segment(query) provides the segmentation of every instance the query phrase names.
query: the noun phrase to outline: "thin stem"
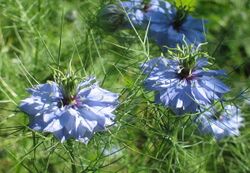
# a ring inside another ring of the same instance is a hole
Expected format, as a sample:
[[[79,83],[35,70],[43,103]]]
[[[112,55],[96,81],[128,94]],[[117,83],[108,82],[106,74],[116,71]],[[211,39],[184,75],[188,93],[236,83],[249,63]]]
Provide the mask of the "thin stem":
[[[36,67],[38,63],[39,50],[40,46],[40,41],[38,38],[36,41],[36,47],[35,51],[36,49],[35,54],[35,62],[34,63]],[[37,8],[38,12],[37,27],[38,32],[40,29],[40,19],[41,5],[41,0],[38,0],[38,3]]]
[[[77,170],[75,164],[75,160],[72,144],[72,143],[70,140],[66,143],[68,143],[68,150],[70,155],[71,165],[72,173],[77,173]]]
[[[60,34],[60,38],[58,50],[57,65],[59,71],[60,68],[60,60],[61,56],[62,42],[63,27],[64,15],[64,9],[62,12],[61,19],[61,23]]]

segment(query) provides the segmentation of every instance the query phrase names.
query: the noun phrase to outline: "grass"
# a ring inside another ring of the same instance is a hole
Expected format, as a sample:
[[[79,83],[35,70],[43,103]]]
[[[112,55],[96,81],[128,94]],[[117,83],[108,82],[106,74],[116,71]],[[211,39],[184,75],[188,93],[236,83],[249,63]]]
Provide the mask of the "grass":
[[[152,43],[144,40],[145,32],[124,31],[112,33],[105,33],[96,23],[96,14],[101,7],[109,2],[100,0],[71,1],[27,0],[0,0],[0,6],[0,141],[0,172],[30,173],[93,172],[123,172],[136,173],[187,172],[212,173],[216,172],[245,173],[250,172],[250,153],[249,107],[241,97],[234,97],[249,87],[248,76],[249,48],[248,40],[249,26],[245,23],[249,12],[248,8],[241,9],[250,4],[246,1],[241,3],[232,1],[190,1],[196,7],[193,12],[197,16],[201,16],[209,20],[208,26],[208,43],[207,50],[210,54],[214,54],[216,65],[220,68],[226,69],[230,74],[226,82],[232,87],[232,93],[227,97],[233,99],[234,103],[240,105],[244,114],[245,124],[239,137],[227,138],[217,143],[211,136],[199,136],[189,116],[175,118],[171,112],[163,107],[153,104],[153,94],[144,90],[142,86],[143,77],[138,67],[141,62],[160,55],[159,48]],[[69,71],[69,62],[72,62],[73,71],[78,71],[78,76],[95,75],[102,86],[114,92],[122,93],[120,99],[121,103],[116,115],[117,125],[111,128],[106,132],[99,133],[86,145],[73,141],[61,144],[52,135],[33,131],[29,129],[27,116],[19,111],[18,106],[19,102],[27,96],[26,89],[38,83],[44,83],[49,80],[53,80],[53,72],[50,66],[55,66],[64,72]],[[73,13],[73,19],[68,19]],[[239,19],[238,14],[244,17]],[[236,24],[231,27],[231,23]]]

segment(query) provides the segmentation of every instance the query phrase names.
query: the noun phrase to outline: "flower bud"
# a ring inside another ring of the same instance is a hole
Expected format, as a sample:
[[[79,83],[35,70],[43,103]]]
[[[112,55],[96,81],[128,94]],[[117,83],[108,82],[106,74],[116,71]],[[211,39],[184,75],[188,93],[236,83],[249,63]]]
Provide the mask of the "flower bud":
[[[105,30],[111,32],[115,31],[123,26],[124,26],[125,22],[125,16],[126,16],[123,10],[120,6],[114,4],[111,4],[107,5],[101,9],[98,15],[98,20],[100,27],[101,27]]]
[[[78,15],[76,10],[71,10],[67,11],[67,13],[65,15],[65,19],[69,22],[74,22],[77,18]]]

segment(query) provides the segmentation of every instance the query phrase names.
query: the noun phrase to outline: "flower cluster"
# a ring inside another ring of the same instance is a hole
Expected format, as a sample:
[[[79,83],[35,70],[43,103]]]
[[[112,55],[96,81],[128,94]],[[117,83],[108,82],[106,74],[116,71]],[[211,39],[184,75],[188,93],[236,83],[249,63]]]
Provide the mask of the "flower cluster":
[[[139,0],[131,0],[107,5],[99,11],[99,25],[112,32],[120,28],[131,28],[131,24],[136,27],[144,29],[148,27],[149,31],[149,37],[154,40],[161,47],[167,49],[165,56],[157,57],[141,64],[142,73],[146,75],[144,83],[146,89],[155,92],[155,102],[168,108],[177,115],[193,114],[195,113],[200,114],[195,121],[201,133],[206,133],[213,134],[215,138],[219,140],[226,136],[230,136],[239,135],[239,129],[242,125],[243,118],[241,117],[240,110],[235,106],[229,105],[222,111],[218,111],[214,105],[218,102],[224,102],[223,98],[224,94],[230,91],[229,87],[220,81],[219,77],[225,77],[226,73],[222,70],[209,70],[209,56],[199,48],[205,40],[204,31],[204,22],[189,15],[187,7],[175,7],[169,3],[163,0],[151,0],[147,1]],[[69,138],[73,138],[86,144],[96,132],[104,131],[108,127],[114,124],[115,115],[112,113],[118,105],[118,94],[100,88],[94,77],[91,77],[76,85],[74,79],[66,77],[66,80],[38,85],[28,90],[31,96],[22,101],[19,107],[24,112],[28,114],[30,119],[30,128],[40,131],[53,133],[62,143]]]
[[[197,47],[187,44],[184,46],[178,47],[172,51],[168,50],[168,57],[157,57],[146,62],[141,65],[142,71],[146,76],[144,83],[145,88],[155,92],[155,102],[163,105],[171,109],[176,115],[184,115],[188,113],[198,113],[197,117],[194,122],[198,124],[198,128],[201,133],[212,134],[218,140],[219,140],[226,136],[235,136],[239,135],[239,129],[242,125],[243,118],[242,118],[238,107],[230,105],[225,106],[223,112],[222,110],[218,111],[214,105],[218,102],[223,102],[223,95],[231,90],[217,78],[220,76],[227,76],[223,70],[210,70],[207,68],[209,64],[208,55],[200,50],[200,45]],[[213,110],[210,110],[211,106]]]
[[[105,130],[109,126],[113,125],[115,116],[112,112],[114,111],[118,104],[118,94],[100,88],[94,77],[90,77],[78,85],[74,94],[68,91],[66,87],[53,82],[38,85],[33,88],[27,89],[31,96],[22,101],[19,107],[21,110],[29,115],[31,129],[40,131],[53,133],[55,137],[57,137],[62,142],[70,138],[74,138],[78,141],[85,143],[87,143],[94,133]]]

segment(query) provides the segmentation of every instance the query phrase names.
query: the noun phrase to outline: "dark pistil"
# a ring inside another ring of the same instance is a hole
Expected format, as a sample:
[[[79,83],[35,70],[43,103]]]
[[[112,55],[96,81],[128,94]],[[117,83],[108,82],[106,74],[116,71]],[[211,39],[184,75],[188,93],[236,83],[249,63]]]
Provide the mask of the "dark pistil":
[[[190,69],[186,68],[183,68],[178,74],[181,79],[189,79],[191,76]]]
[[[69,96],[71,97],[64,97],[59,104],[58,107],[62,107],[68,105],[69,105],[75,102],[75,97],[73,96]]]
[[[187,11],[183,9],[179,9],[176,13],[176,15],[172,24],[174,29],[177,31],[180,31],[180,29],[182,25],[186,19],[187,15]]]
[[[141,9],[145,12],[147,12],[147,11],[150,7],[150,5],[148,4],[144,4],[143,9]]]
[[[216,111],[212,117],[213,120],[217,120],[220,119],[221,115],[221,111]]]

